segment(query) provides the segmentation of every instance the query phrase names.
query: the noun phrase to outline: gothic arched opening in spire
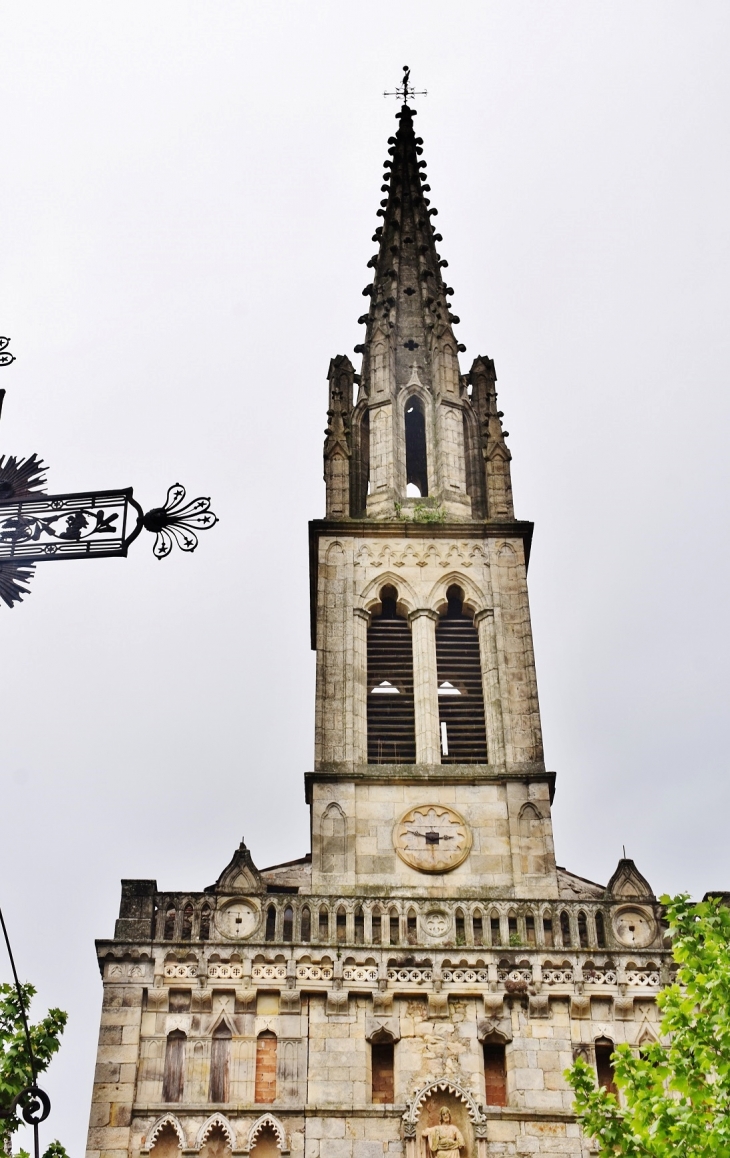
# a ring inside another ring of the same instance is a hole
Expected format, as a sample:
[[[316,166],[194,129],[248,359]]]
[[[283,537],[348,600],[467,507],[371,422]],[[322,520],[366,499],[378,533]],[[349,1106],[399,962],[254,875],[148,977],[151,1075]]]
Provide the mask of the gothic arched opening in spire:
[[[412,638],[408,622],[397,612],[397,593],[394,587],[384,586],[380,594],[381,602],[379,615],[375,610],[368,630],[367,645],[367,687],[368,763],[414,763],[416,757]]]
[[[416,487],[421,497],[428,496],[427,446],[426,439],[426,420],[422,400],[416,394],[407,400],[405,408],[406,483]]]
[[[453,586],[447,590],[448,609],[441,617],[436,632],[436,648],[439,713],[442,752],[441,763],[487,763],[486,733],[479,640],[472,616],[464,612],[463,593],[459,587]]]

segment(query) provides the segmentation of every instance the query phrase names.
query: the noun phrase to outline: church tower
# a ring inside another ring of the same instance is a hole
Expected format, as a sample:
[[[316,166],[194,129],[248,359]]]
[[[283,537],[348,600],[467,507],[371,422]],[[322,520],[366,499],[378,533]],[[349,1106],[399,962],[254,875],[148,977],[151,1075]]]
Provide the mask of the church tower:
[[[328,423],[324,451],[326,518],[310,523],[311,642],[317,653],[315,757],[304,787],[311,818],[311,853],[259,870],[243,841],[213,884],[196,892],[166,891],[151,880],[125,880],[114,938],[96,942],[104,995],[89,1137],[88,1158],[289,1158],[490,1158],[497,1155],[587,1155],[563,1072],[577,1055],[592,1061],[600,1084],[612,1085],[611,1052],[618,1041],[638,1047],[658,1034],[657,993],[670,979],[671,958],[656,897],[631,860],[623,859],[605,886],[556,866],[551,817],[555,778],[544,763],[526,578],[533,524],[516,519],[493,360],[480,355],[463,374],[444,272],[414,110],[405,103],[390,138],[375,242],[359,373],[344,354],[330,362]]]

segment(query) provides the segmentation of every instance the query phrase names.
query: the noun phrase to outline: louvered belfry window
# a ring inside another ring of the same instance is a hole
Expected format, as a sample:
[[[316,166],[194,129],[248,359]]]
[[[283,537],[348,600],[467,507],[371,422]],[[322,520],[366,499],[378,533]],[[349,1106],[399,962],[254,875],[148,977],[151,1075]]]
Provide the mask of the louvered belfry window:
[[[454,586],[447,591],[448,609],[440,619],[436,631],[436,646],[439,713],[442,763],[487,763],[487,756],[485,719],[478,631],[473,622],[473,617],[464,611],[462,590]]]
[[[374,614],[368,629],[367,650],[368,674],[367,719],[368,725],[368,763],[375,764],[415,763],[415,739],[412,638],[410,628],[405,618],[398,615],[396,606],[397,592],[393,587],[384,587],[381,593],[381,615]]]

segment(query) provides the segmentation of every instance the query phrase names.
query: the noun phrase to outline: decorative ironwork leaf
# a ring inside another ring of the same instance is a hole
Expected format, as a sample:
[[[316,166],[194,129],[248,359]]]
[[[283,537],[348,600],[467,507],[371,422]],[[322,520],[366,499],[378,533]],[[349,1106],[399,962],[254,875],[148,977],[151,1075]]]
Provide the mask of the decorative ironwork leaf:
[[[176,484],[168,489],[165,506],[151,510],[144,515],[143,524],[146,530],[156,534],[153,553],[159,560],[169,555],[175,542],[181,550],[188,552],[194,551],[198,544],[197,532],[210,529],[219,519],[210,509],[210,499],[206,497],[197,498],[184,505],[186,494],[185,488],[180,484]]]
[[[34,454],[27,459],[19,459],[14,456],[0,457],[0,501],[9,501],[26,497],[33,493],[43,493],[46,485],[45,464]]]
[[[30,593],[27,585],[35,572],[33,564],[25,565],[19,565],[12,563],[2,563],[0,567],[0,599],[11,609],[15,603],[22,601],[24,595]]]

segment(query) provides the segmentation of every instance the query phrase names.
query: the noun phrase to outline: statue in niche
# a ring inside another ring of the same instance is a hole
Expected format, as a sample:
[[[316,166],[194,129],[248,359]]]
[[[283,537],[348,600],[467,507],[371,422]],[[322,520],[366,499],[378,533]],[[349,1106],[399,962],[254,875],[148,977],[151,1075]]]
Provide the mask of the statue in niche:
[[[448,1107],[442,1106],[439,1115],[439,1124],[423,1131],[423,1136],[426,1140],[427,1146],[427,1154],[434,1158],[441,1155],[459,1158],[459,1152],[465,1148],[465,1142],[463,1136],[457,1127],[451,1123],[451,1116]]]

